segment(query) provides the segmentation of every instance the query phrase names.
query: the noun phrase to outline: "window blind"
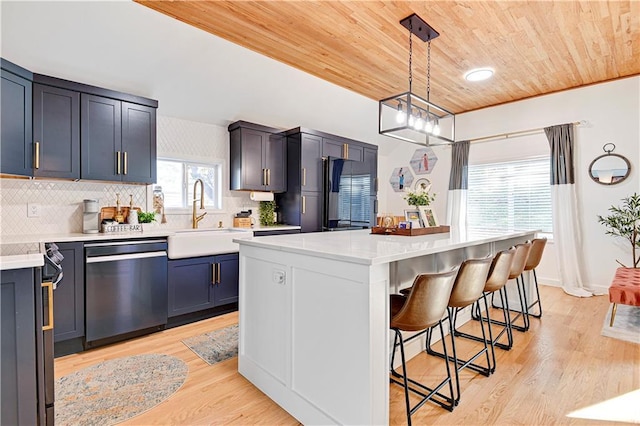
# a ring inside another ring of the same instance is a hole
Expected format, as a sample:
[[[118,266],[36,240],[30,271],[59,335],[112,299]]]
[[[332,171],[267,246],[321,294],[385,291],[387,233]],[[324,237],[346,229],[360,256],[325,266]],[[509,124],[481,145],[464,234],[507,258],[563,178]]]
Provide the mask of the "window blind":
[[[550,162],[548,157],[528,160],[488,164],[470,165],[467,196],[468,226],[471,231],[483,231],[524,230],[541,229],[543,233],[552,233],[552,221],[550,175]]]

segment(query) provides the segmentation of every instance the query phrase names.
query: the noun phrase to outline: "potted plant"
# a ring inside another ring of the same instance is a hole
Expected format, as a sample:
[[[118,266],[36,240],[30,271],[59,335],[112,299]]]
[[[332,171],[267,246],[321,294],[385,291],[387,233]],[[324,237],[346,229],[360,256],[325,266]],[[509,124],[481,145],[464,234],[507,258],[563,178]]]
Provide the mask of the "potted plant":
[[[260,201],[259,206],[259,221],[261,226],[273,226],[275,223],[274,217],[275,207],[275,201]]]
[[[611,206],[608,210],[612,213],[608,216],[602,216],[598,215],[598,222],[602,224],[606,227],[606,234],[624,238],[630,243],[632,250],[632,264],[631,268],[638,268],[640,261],[640,195],[635,193],[623,199],[623,206]],[[628,267],[618,260],[615,261],[624,267]]]
[[[142,229],[144,230],[149,228],[151,223],[155,222],[156,220],[155,215],[156,215],[155,211],[147,212],[138,211],[138,223],[142,225]]]
[[[423,206],[429,206],[435,199],[436,194],[432,194],[427,191],[420,191],[412,192],[410,190],[404,198],[410,206],[416,206],[414,207]]]

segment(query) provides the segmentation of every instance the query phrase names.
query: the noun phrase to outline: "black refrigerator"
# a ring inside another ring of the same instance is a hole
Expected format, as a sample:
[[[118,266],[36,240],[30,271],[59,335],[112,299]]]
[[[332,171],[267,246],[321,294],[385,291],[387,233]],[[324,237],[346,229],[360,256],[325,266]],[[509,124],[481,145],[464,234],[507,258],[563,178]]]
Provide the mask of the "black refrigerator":
[[[351,160],[333,157],[328,157],[324,160],[323,167],[323,231],[358,229],[363,229],[372,227],[375,198],[371,196],[372,191],[371,185],[372,181],[373,165],[367,162]]]

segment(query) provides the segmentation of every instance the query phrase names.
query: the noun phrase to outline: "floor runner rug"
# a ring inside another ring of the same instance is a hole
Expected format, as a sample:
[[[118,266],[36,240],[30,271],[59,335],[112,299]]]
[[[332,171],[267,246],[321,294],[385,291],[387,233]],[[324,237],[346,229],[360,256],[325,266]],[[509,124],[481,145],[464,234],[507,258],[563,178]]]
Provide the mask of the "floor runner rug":
[[[604,321],[601,334],[605,336],[640,344],[640,307],[618,304],[617,312],[615,316],[613,328],[609,326],[612,309],[612,305],[610,305]]]
[[[183,343],[197,355],[210,365],[237,356],[238,352],[238,324],[182,340]]]
[[[168,398],[182,386],[188,374],[188,368],[185,362],[172,356],[157,354],[146,354],[109,360],[56,379],[55,388],[55,425],[60,426],[71,425],[75,426],[86,425],[113,425],[124,421],[151,409]]]

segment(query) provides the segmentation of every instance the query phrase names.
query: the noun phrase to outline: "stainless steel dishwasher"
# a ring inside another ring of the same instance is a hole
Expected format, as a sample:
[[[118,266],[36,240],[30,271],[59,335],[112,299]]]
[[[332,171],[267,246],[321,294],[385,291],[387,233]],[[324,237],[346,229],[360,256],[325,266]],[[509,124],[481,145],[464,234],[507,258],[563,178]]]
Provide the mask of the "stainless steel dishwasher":
[[[153,239],[151,240],[135,240],[101,243],[88,243],[84,245],[85,249],[86,345],[91,347],[95,341],[146,329],[161,328],[167,321],[167,239]]]

